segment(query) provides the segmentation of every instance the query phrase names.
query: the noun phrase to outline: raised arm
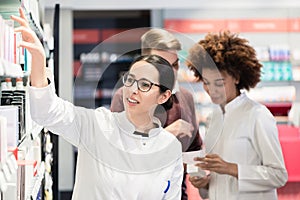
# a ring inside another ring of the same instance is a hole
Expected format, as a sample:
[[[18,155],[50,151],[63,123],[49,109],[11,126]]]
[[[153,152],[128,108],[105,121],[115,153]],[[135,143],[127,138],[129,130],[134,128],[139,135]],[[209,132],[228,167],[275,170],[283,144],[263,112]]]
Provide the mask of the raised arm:
[[[25,48],[31,53],[32,57],[32,61],[31,72],[30,77],[31,85],[35,87],[44,87],[48,85],[48,83],[46,73],[46,62],[44,49],[40,41],[37,36],[34,32],[29,26],[28,22],[25,16],[24,12],[20,7],[19,10],[20,16],[11,16],[11,20],[12,19],[17,22],[22,26],[15,28],[15,32],[21,32],[23,41],[19,44],[20,46]]]

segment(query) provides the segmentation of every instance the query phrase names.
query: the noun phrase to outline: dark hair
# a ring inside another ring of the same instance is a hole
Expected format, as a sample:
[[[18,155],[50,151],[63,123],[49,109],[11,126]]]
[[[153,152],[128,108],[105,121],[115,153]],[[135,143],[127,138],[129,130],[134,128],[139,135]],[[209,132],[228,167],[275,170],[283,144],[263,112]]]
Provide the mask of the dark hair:
[[[237,89],[244,89],[248,90],[256,86],[256,85],[260,80],[261,69],[262,65],[258,61],[254,48],[249,45],[247,40],[239,37],[237,34],[233,34],[229,31],[225,31],[218,34],[210,33],[206,35],[204,39],[200,41],[190,49],[188,58],[187,63],[188,67],[193,71],[198,80],[202,81],[202,69],[205,68],[217,69],[222,72],[222,71],[226,72],[233,77],[239,80],[237,87]]]
[[[160,56],[156,55],[144,55],[137,57],[131,64],[130,69],[136,62],[143,61],[144,61],[152,65],[156,68],[159,73],[159,75],[160,93],[164,93],[168,90],[172,91],[174,86],[175,80],[174,72],[173,71],[172,67],[169,62]],[[173,103],[173,99],[169,98],[162,106],[163,106],[165,110],[168,110],[172,108]]]

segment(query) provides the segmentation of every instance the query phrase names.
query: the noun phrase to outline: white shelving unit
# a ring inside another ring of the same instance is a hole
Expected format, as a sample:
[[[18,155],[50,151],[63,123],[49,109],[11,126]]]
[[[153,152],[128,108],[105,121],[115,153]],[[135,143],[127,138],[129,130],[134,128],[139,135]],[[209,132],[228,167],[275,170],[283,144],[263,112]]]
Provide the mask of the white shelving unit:
[[[40,199],[43,184],[43,180],[45,177],[46,171],[49,172],[52,159],[48,159],[47,163],[45,160],[46,156],[51,154],[51,148],[45,146],[53,145],[48,137],[47,141],[44,137],[45,133],[43,128],[32,121],[29,112],[30,108],[29,107],[27,89],[27,81],[24,89],[25,93],[25,112],[25,120],[24,124],[25,130],[23,135],[19,134],[16,146],[11,146],[8,150],[6,158],[1,157],[0,164],[0,200],[31,200]],[[18,8],[22,7],[31,27],[35,32],[41,41],[46,45],[44,34],[40,21],[38,0],[0,0],[0,15],[3,20],[9,20],[11,15],[19,15]],[[3,81],[6,77],[16,81],[16,78],[20,77],[24,80],[28,81],[28,72],[23,72],[21,65],[21,63],[17,63],[7,60],[4,56],[0,58],[0,80]],[[0,97],[2,97],[2,89],[0,85]],[[6,37],[6,34],[0,34],[0,37]],[[45,46],[45,51],[47,51],[49,47]],[[12,94],[15,88],[11,88]],[[18,24],[14,24],[16,28]],[[4,38],[0,38],[2,42]],[[10,47],[9,50],[14,51]],[[49,150],[43,150],[47,148]],[[43,196],[41,199],[45,199]]]

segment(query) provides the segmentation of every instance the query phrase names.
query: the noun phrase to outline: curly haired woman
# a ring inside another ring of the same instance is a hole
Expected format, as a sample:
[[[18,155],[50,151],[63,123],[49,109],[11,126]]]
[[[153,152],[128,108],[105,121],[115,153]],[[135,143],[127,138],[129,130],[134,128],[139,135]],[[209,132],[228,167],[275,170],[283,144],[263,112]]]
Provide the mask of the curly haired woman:
[[[248,199],[273,200],[277,199],[276,189],[284,185],[287,180],[287,174],[279,141],[275,119],[267,108],[259,103],[254,101],[247,96],[243,91],[255,87],[260,80],[261,70],[262,65],[258,61],[254,48],[249,45],[247,40],[227,31],[216,34],[210,33],[196,45],[190,49],[189,60],[188,65],[194,72],[199,81],[201,81],[205,90],[209,95],[213,103],[218,105],[213,111],[210,120],[204,142],[207,155],[202,158],[195,158],[195,160],[200,161],[197,166],[204,170],[210,171],[210,174],[204,177],[190,177],[190,181],[195,187],[199,188],[200,195],[211,200],[243,200]]]

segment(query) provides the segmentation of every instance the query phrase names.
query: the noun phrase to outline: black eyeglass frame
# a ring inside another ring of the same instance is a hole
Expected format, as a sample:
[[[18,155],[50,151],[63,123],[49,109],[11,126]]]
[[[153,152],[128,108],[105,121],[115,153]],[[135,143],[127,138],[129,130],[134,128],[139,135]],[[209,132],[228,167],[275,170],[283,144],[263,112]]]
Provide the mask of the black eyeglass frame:
[[[130,74],[128,72],[124,74],[122,78],[123,85],[126,87],[130,87],[136,82],[137,82],[137,86],[138,90],[142,92],[146,92],[150,91],[153,85],[154,85],[160,88],[165,88],[164,86],[154,83],[149,80],[145,78],[142,78],[138,80],[132,77],[134,77],[134,76]],[[150,86],[148,90],[143,90],[140,88],[139,81],[145,81],[149,82]],[[125,82],[126,82],[125,78],[129,76],[127,75],[131,75],[133,80],[134,80],[130,85],[126,85]]]

